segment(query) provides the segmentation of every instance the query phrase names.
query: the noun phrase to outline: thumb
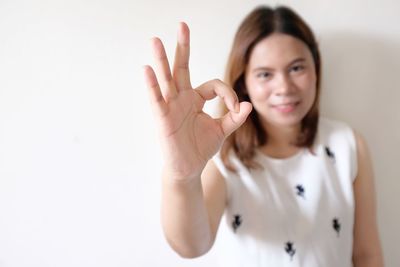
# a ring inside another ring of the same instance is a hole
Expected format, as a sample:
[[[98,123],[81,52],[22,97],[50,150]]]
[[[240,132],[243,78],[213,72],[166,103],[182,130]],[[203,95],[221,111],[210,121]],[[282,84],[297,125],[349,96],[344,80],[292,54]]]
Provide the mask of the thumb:
[[[252,109],[252,107],[251,103],[247,102],[241,102],[239,105],[239,111],[237,112],[231,110],[223,116],[220,120],[222,130],[225,138],[227,137],[244,123],[246,119],[250,113]]]

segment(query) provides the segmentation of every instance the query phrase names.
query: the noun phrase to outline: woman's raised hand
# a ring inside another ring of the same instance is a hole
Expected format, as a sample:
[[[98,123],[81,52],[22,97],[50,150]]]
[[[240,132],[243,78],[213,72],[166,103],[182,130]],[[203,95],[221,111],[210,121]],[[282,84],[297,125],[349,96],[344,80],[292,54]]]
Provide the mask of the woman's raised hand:
[[[189,70],[189,55],[190,51],[189,28],[185,23],[179,23],[178,38],[172,74],[170,69],[168,60],[162,42],[157,38],[151,39],[153,52],[155,59],[155,73],[151,66],[144,66],[144,74],[150,97],[151,104],[158,124],[165,163],[164,171],[173,178],[179,180],[199,177],[208,160],[217,152],[226,137],[239,127],[245,120],[251,110],[251,104],[247,102],[238,103],[237,97],[234,90],[219,80],[211,80],[194,89],[191,86]],[[202,111],[205,102],[217,96],[221,97],[230,111],[221,118],[214,119]]]

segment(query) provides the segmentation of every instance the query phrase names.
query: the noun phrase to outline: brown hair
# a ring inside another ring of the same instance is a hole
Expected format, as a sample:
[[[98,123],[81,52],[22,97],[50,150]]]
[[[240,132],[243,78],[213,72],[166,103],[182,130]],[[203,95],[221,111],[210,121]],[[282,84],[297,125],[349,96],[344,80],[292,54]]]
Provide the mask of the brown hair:
[[[288,7],[280,6],[274,9],[264,6],[260,6],[247,15],[239,27],[234,39],[233,45],[228,60],[225,77],[225,81],[234,89],[240,101],[250,101],[249,97],[246,92],[245,79],[245,71],[253,48],[260,41],[273,33],[282,33],[290,35],[300,40],[306,44],[312,55],[315,66],[317,80],[316,85],[316,95],[315,100],[310,110],[302,120],[301,125],[301,131],[298,137],[295,145],[299,147],[306,147],[311,148],[316,135],[319,116],[319,106],[321,62],[318,46],[313,33],[310,28],[301,17]],[[266,144],[268,140],[268,136],[259,119],[257,112],[253,109],[243,125],[239,128],[226,139],[221,149],[221,156],[224,163],[229,170],[236,171],[228,159],[228,155],[231,148],[247,168],[256,168],[260,167],[258,163],[254,161],[254,157],[256,148]]]

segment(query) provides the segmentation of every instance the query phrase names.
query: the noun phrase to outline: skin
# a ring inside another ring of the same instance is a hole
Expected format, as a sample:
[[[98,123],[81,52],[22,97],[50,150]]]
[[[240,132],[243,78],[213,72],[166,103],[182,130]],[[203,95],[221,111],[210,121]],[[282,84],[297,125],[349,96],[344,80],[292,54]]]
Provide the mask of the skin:
[[[261,148],[265,153],[273,157],[283,158],[287,157],[296,152],[299,148],[289,143],[294,143],[300,130],[300,123],[311,107],[314,102],[316,94],[316,83],[317,81],[314,62],[311,53],[305,44],[299,40],[289,35],[278,33],[274,33],[256,44],[251,54],[245,75],[245,81],[248,93],[254,108],[258,113],[270,139],[267,146]],[[293,103],[293,107],[286,107],[281,104]],[[282,112],[285,108],[294,109],[289,112]]]
[[[197,88],[193,89],[190,83],[189,66],[189,30],[186,24],[181,22],[178,33],[178,41],[172,74],[169,65],[162,42],[157,37],[151,40],[155,62],[156,76],[152,67],[144,65],[144,74],[149,94],[150,101],[159,127],[159,135],[165,161],[162,176],[162,199],[161,216],[164,232],[167,240],[173,249],[183,257],[198,257],[210,249],[215,237],[216,229],[222,213],[224,205],[225,192],[221,192],[222,198],[216,200],[216,205],[211,208],[210,201],[214,198],[218,198],[218,194],[210,195],[220,189],[225,190],[225,186],[220,186],[223,181],[220,176],[209,186],[203,185],[200,177],[208,161],[218,150],[224,139],[241,125],[245,120],[252,108],[250,103],[238,103],[234,91],[219,80],[213,80],[205,83]],[[230,111],[225,116],[219,119],[214,119],[202,111],[205,102],[217,96],[221,97]],[[203,192],[203,187],[207,189]]]
[[[190,83],[189,66],[189,28],[182,22],[179,27],[177,49],[172,73],[161,41],[157,38],[151,39],[156,65],[157,77],[152,67],[144,66],[144,74],[152,107],[159,126],[159,133],[165,161],[162,178],[162,200],[161,215],[163,228],[167,241],[178,254],[186,258],[198,257],[206,253],[213,245],[221,218],[226,206],[226,187],[224,178],[210,159],[218,150],[225,138],[242,124],[252,109],[252,105],[246,102],[238,103],[234,91],[219,80],[213,80],[193,89]],[[274,34],[262,40],[255,46],[246,70],[246,83],[253,106],[260,115],[269,135],[269,142],[261,151],[271,156],[283,158],[296,153],[297,149],[292,144],[299,131],[300,122],[311,106],[315,98],[316,83],[315,70],[311,55],[306,46],[300,41],[290,36],[279,34]],[[358,173],[354,183],[355,211],[353,262],[355,267],[382,267],[383,262],[376,220],[375,192],[372,166],[367,146],[361,135],[355,131],[357,144],[358,166]],[[221,97],[230,111],[221,119],[213,119],[202,111],[205,102],[217,96]],[[280,107],[280,111],[275,106],[288,102],[297,103],[292,107]]]

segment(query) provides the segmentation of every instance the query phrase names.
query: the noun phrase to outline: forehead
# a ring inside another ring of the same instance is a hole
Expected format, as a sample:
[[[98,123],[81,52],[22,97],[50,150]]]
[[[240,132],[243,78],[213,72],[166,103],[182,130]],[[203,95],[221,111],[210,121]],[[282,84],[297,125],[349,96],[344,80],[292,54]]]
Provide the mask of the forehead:
[[[254,47],[250,55],[249,62],[250,67],[264,66],[266,65],[272,67],[278,67],[282,65],[288,64],[292,61],[299,58],[303,58],[307,60],[312,60],[311,53],[306,45],[301,40],[286,34],[278,33],[274,33],[258,42]]]

